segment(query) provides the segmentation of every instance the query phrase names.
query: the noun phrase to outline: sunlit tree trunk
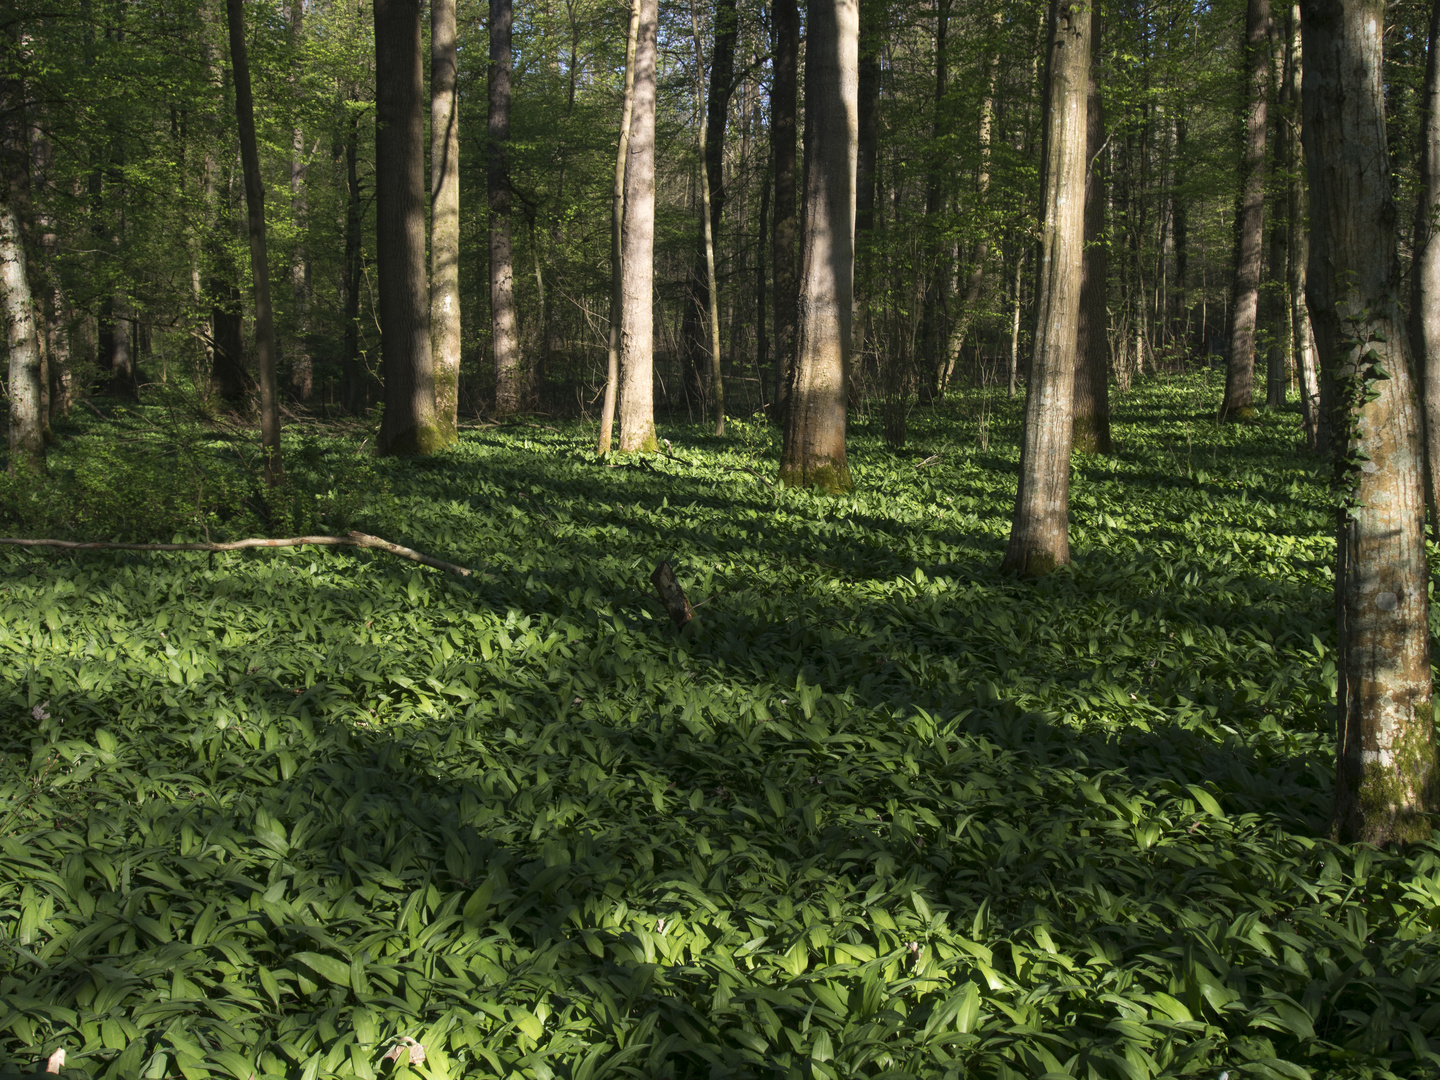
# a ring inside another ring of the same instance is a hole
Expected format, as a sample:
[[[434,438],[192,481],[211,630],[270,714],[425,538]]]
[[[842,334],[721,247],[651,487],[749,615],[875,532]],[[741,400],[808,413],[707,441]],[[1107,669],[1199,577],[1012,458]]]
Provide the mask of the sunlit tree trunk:
[[[455,0],[431,0],[431,123],[430,326],[432,361],[434,369],[436,423],[443,441],[450,442],[457,438],[461,349],[461,318],[459,284],[460,238],[459,161],[456,19]]]
[[[1290,342],[1299,385],[1303,425],[1308,446],[1312,449],[1321,448],[1325,440],[1326,420],[1321,410],[1320,383],[1314,340],[1306,297],[1306,285],[1309,239],[1302,138],[1301,86],[1303,70],[1300,9],[1298,3],[1291,3],[1287,15],[1287,45],[1284,96],[1286,103],[1285,115],[1289,125],[1286,165],[1288,176],[1286,196],[1287,215],[1289,220],[1288,243]]]
[[[1440,54],[1440,1],[1432,5],[1428,39],[1428,55],[1421,111],[1421,143],[1419,155],[1419,188],[1415,224],[1415,256],[1412,271],[1411,320],[1412,340],[1420,386],[1423,429],[1427,449],[1425,491],[1433,535],[1440,535],[1440,454],[1440,232],[1435,226],[1440,209]]]
[[[1051,0],[1041,179],[1041,228],[1036,325],[1022,436],[1019,482],[1009,542],[1001,566],[1002,571],[1037,577],[1069,563],[1068,504],[1078,317],[1083,260],[1089,67],[1092,6],[1067,0]]]
[[[1232,418],[1253,414],[1253,383],[1255,340],[1263,250],[1267,110],[1269,71],[1269,0],[1248,0],[1246,26],[1247,97],[1245,142],[1241,166],[1241,186],[1236,216],[1234,290],[1229,332],[1229,360],[1221,415]]]
[[[772,10],[774,42],[773,83],[771,93],[771,138],[774,157],[774,194],[772,236],[772,277],[776,374],[775,415],[782,423],[787,411],[793,381],[796,351],[798,284],[796,268],[796,168],[799,36],[799,16],[796,0],[775,0]]]
[[[651,451],[658,449],[654,423],[653,378],[654,327],[653,322],[656,80],[658,0],[640,0],[640,17],[637,34],[632,119],[625,179],[625,214],[623,236],[623,304],[621,325],[620,440],[620,452]]]
[[[249,244],[255,307],[256,339],[264,470],[268,486],[276,486],[282,478],[279,406],[277,390],[275,337],[271,304],[263,189],[255,130],[253,103],[245,40],[242,0],[227,0],[227,16],[247,209]]]
[[[1085,454],[1109,454],[1112,450],[1108,388],[1109,374],[1107,296],[1108,251],[1105,238],[1106,178],[1101,156],[1105,140],[1103,105],[1096,81],[1102,51],[1102,20],[1098,10],[1091,21],[1091,59],[1087,97],[1087,160],[1089,164],[1086,181],[1084,217],[1084,251],[1078,315],[1073,427],[1073,448]]]
[[[836,493],[853,487],[845,447],[847,377],[851,344],[854,255],[855,182],[858,146],[858,56],[859,14],[857,0],[818,0],[809,7],[806,59],[807,123],[805,211],[796,363],[779,474],[782,482],[792,486],[812,486]]]
[[[511,37],[511,0],[490,0],[489,155],[488,169],[490,282],[492,337],[496,387],[495,414],[504,418],[520,410],[523,374],[515,303],[511,222],[511,193],[507,159],[510,130]]]
[[[421,43],[421,6],[419,0],[373,0],[376,67],[376,163],[375,174],[377,294],[384,384],[384,412],[377,448],[384,455],[404,456],[432,453],[445,443],[436,421],[434,375],[428,323],[428,287],[425,257],[426,238]]]
[[[0,175],[0,280],[0,304],[7,327],[9,420],[9,468],[11,473],[38,472],[45,468],[44,418],[42,411],[41,361],[26,256],[19,218],[14,209],[10,188],[14,178]]]
[[[1339,427],[1334,442],[1343,503],[1339,512],[1336,584],[1339,628],[1338,739],[1333,829],[1340,841],[1384,844],[1428,841],[1440,800],[1432,704],[1427,563],[1425,557],[1422,440],[1406,327],[1395,296],[1400,277],[1387,148],[1382,56],[1384,0],[1304,0],[1303,17],[1305,147],[1310,183],[1312,233],[1307,289],[1321,361],[1336,370]]]

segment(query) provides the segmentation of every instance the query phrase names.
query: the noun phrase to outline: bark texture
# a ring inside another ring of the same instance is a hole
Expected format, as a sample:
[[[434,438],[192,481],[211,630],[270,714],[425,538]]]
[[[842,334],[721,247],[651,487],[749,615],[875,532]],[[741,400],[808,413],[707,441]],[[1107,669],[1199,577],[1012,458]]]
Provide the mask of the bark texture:
[[[431,0],[431,27],[430,324],[432,361],[434,370],[436,424],[445,443],[457,439],[461,346],[461,315],[459,290],[460,224],[456,17],[455,0]]]
[[[1286,166],[1288,175],[1286,201],[1289,222],[1288,241],[1289,299],[1291,328],[1290,338],[1293,360],[1298,377],[1303,425],[1308,446],[1313,450],[1321,447],[1326,438],[1326,421],[1320,409],[1320,384],[1315,346],[1306,297],[1307,264],[1309,255],[1308,210],[1305,183],[1302,140],[1301,87],[1303,72],[1300,32],[1300,10],[1298,4],[1290,4],[1287,24],[1288,38],[1284,95],[1287,105],[1285,116],[1289,127]]]
[[[1050,0],[1041,196],[1042,225],[1039,251],[1037,315],[1022,437],[1019,481],[1010,537],[1001,571],[1039,577],[1069,562],[1068,508],[1078,313],[1084,248],[1084,214],[1087,155],[1087,100],[1090,62],[1091,6],[1064,0]]]
[[[1432,5],[1428,39],[1428,56],[1420,117],[1419,188],[1415,224],[1415,257],[1412,271],[1411,332],[1420,389],[1426,453],[1425,496],[1430,516],[1432,535],[1440,535],[1440,424],[1440,244],[1434,220],[1440,209],[1440,56],[1436,56],[1440,35],[1440,2]]]
[[[858,59],[859,13],[857,0],[819,0],[810,6],[806,57],[807,123],[805,212],[795,369],[779,474],[783,484],[812,487],[842,493],[853,487],[845,450],[847,376],[851,343],[854,255],[855,183],[858,147]]]
[[[376,140],[377,292],[384,388],[384,412],[377,448],[384,455],[405,456],[431,453],[444,445],[444,437],[436,421],[434,376],[428,324],[429,301],[425,257],[426,238],[421,43],[421,5],[419,0],[373,0],[376,53]]]
[[[41,358],[34,316],[34,308],[20,222],[8,190],[7,177],[0,176],[0,253],[0,300],[6,325],[6,341],[8,349],[9,439],[9,472],[41,472],[45,466],[44,418],[42,407]]]
[[[653,451],[657,449],[653,403],[653,320],[656,80],[658,0],[641,0],[636,44],[632,118],[625,178],[625,216],[623,232],[623,303],[621,325],[620,452]]]
[[[1222,415],[1228,419],[1253,415],[1254,353],[1263,252],[1268,84],[1269,78],[1269,0],[1248,0],[1246,23],[1247,104],[1245,138],[1241,166],[1241,183],[1235,225],[1235,280],[1229,332],[1229,358]]]
[[[490,0],[489,129],[489,156],[487,176],[489,207],[489,255],[492,338],[495,378],[495,414],[500,417],[512,416],[521,409],[522,383],[521,355],[514,295],[514,277],[511,220],[511,194],[507,161],[510,121],[512,7],[510,0]]]
[[[796,219],[797,125],[799,34],[799,16],[796,0],[775,0],[772,11],[774,38],[773,85],[771,95],[771,137],[774,156],[774,196],[772,235],[772,277],[776,371],[775,416],[783,422],[788,407],[794,374],[797,326],[798,284],[796,265],[797,223]]]
[[[1101,156],[1105,139],[1103,106],[1097,83],[1103,33],[1099,12],[1092,17],[1091,38],[1091,58],[1087,96],[1087,172],[1084,214],[1084,249],[1077,332],[1073,427],[1073,448],[1084,454],[1111,454],[1113,447],[1110,427],[1107,296],[1108,249],[1105,238],[1106,180]]]
[[[1303,94],[1312,224],[1308,295],[1322,363],[1335,369],[1340,428],[1335,435],[1337,476],[1344,502],[1339,514],[1336,582],[1340,661],[1334,831],[1339,840],[1382,845],[1429,840],[1440,801],[1432,704],[1420,421],[1411,375],[1408,332],[1395,298],[1400,276],[1387,149],[1382,66],[1383,0],[1307,0],[1302,4],[1305,69]]]
[[[227,16],[247,209],[249,244],[255,307],[255,326],[261,421],[261,432],[267,485],[274,486],[283,478],[276,368],[276,349],[271,300],[264,209],[264,194],[255,132],[253,102],[246,50],[242,0],[227,0]]]

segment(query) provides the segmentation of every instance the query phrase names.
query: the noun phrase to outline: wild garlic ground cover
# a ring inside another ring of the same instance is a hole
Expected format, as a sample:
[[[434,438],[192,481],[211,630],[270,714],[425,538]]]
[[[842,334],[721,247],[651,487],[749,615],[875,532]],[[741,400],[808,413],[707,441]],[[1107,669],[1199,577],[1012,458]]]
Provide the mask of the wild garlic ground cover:
[[[0,552],[0,1061],[22,1074],[58,1045],[78,1072],[115,1077],[533,1077],[537,1080],[688,1077],[1429,1077],[1440,1073],[1440,844],[1400,856],[1329,844],[1333,624],[1328,470],[1299,450],[1295,415],[1215,429],[1215,385],[1198,378],[1143,387],[1116,402],[1117,455],[1075,463],[1072,568],[1032,585],[997,575],[1015,483],[1017,407],[975,396],[911,418],[911,449],[889,455],[861,417],[851,430],[856,496],[837,500],[768,488],[778,439],[751,425],[724,442],[671,426],[675,457],[596,465],[586,429],[562,424],[468,431],[456,450],[423,462],[382,463],[359,527],[481,570],[466,582],[366,553],[299,550],[207,557]],[[649,592],[649,570],[670,558],[706,624],[702,636],[677,637]]]

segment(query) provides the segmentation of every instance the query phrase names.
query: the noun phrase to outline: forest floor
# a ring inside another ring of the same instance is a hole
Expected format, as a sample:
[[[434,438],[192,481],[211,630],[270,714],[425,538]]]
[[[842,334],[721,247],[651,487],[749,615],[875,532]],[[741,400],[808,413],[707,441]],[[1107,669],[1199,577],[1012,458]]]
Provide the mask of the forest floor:
[[[772,429],[735,423],[726,441],[667,425],[675,457],[596,464],[591,429],[564,422],[469,430],[450,452],[405,464],[364,458],[357,435],[322,426],[289,446],[296,475],[350,460],[346,491],[313,484],[295,506],[473,568],[466,580],[369,552],[304,548],[214,556],[0,551],[0,1076],[27,1072],[58,1046],[74,1071],[116,1077],[467,1077],[560,1079],[777,1077],[1433,1077],[1440,1068],[1440,843],[1400,855],[1328,842],[1334,678],[1329,469],[1301,449],[1296,414],[1216,428],[1218,383],[1199,376],[1146,384],[1115,400],[1116,454],[1075,462],[1071,567],[1033,584],[999,575],[1017,468],[1018,404],[978,393],[913,416],[905,452],[884,450],[877,420],[851,422],[852,498],[768,488],[779,444]],[[132,474],[220,476],[235,443],[189,440]],[[51,460],[71,492],[98,491],[82,458],[123,423],[90,417]],[[702,616],[703,634],[677,636],[647,580],[669,558]],[[120,486],[93,522],[130,510],[135,534],[170,521]],[[246,522],[211,515],[216,539]]]

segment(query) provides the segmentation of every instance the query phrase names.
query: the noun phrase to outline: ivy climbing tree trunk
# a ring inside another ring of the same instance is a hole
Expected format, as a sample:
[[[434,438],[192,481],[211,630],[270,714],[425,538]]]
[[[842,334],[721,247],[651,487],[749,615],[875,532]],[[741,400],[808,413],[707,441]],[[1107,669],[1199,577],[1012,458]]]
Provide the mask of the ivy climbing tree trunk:
[[[442,441],[449,443],[457,438],[461,349],[461,315],[459,285],[460,243],[459,155],[456,18],[455,0],[431,0],[431,23],[430,322],[432,362],[434,370],[436,424]]]
[[[512,0],[490,0],[489,130],[489,156],[488,169],[490,284],[492,338],[495,378],[495,415],[506,418],[520,411],[522,388],[522,366],[515,301],[511,217],[511,191],[507,160],[510,123]]]
[[[1102,53],[1102,20],[1098,10],[1091,20],[1091,60],[1087,96],[1087,171],[1084,214],[1084,249],[1077,332],[1073,427],[1073,448],[1084,454],[1109,454],[1112,450],[1108,388],[1109,381],[1107,294],[1108,251],[1105,234],[1106,176],[1101,158],[1105,140],[1103,106],[1097,82],[1097,73]]]
[[[818,0],[809,7],[806,65],[807,106],[804,223],[796,362],[779,473],[782,483],[844,493],[853,487],[845,449],[847,378],[851,345],[854,257],[855,184],[858,147],[858,58],[859,14],[857,0]]]
[[[276,367],[276,348],[270,292],[263,186],[256,139],[251,83],[246,50],[242,0],[227,0],[227,17],[247,210],[252,279],[255,298],[255,328],[265,478],[270,487],[278,485],[283,477]]]
[[[377,293],[385,408],[376,448],[384,455],[403,456],[432,453],[445,444],[436,422],[434,373],[430,343],[425,253],[426,241],[420,0],[373,0],[375,47],[376,124],[375,173]]]
[[[654,422],[653,375],[654,327],[653,323],[656,79],[658,17],[658,0],[640,0],[640,17],[637,31],[631,129],[625,178],[625,214],[623,234],[623,302],[621,326],[620,438],[620,452],[653,451],[658,449]]]
[[[1432,704],[1427,563],[1425,559],[1422,444],[1407,330],[1395,297],[1400,275],[1387,149],[1382,54],[1385,0],[1304,0],[1302,29],[1305,66],[1303,94],[1312,227],[1307,291],[1322,363],[1335,369],[1340,428],[1334,438],[1340,495],[1336,583],[1339,638],[1338,737],[1333,829],[1340,841],[1384,844],[1428,841],[1440,797]]]
[[[1039,577],[1069,562],[1068,505],[1078,314],[1083,259],[1089,69],[1092,5],[1066,0],[1050,0],[1041,187],[1041,227],[1036,324],[1022,435],[1019,483],[1010,536],[1001,571]]]

